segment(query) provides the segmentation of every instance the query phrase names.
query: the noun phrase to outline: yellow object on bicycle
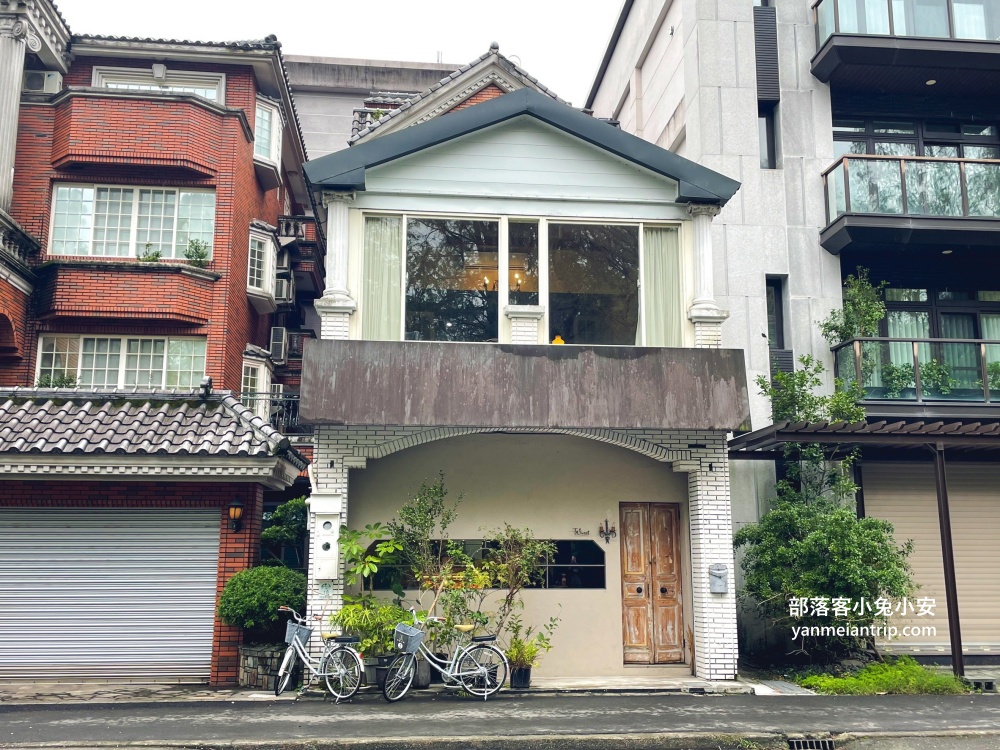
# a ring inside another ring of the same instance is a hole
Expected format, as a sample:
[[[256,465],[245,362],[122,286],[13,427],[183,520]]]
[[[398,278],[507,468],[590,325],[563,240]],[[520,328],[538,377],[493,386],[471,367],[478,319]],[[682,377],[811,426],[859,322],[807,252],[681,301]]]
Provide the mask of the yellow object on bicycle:
[[[475,629],[475,625],[469,624],[461,624],[459,625],[455,625],[454,629],[462,633],[466,633],[470,632]]]

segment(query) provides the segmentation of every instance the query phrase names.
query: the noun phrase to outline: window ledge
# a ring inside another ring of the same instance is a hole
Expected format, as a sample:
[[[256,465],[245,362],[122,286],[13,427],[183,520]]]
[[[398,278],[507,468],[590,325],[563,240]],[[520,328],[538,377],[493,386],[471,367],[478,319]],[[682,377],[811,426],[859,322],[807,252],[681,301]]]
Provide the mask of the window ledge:
[[[173,261],[141,262],[133,258],[107,258],[97,259],[92,257],[64,256],[48,256],[46,261],[35,268],[40,274],[48,269],[62,267],[106,270],[110,267],[120,268],[124,270],[157,273],[172,273],[186,275],[200,279],[214,282],[221,278],[221,274],[202,268],[189,265],[183,262]]]
[[[271,190],[281,186],[281,181],[280,172],[278,164],[270,160],[258,156],[254,156],[254,167],[256,175],[262,187],[266,190]]]
[[[273,295],[262,290],[256,289],[251,287],[247,287],[247,295],[250,302],[259,314],[269,314],[274,312],[277,308]]]
[[[510,319],[529,319],[540,320],[545,315],[545,307],[540,305],[508,305],[504,307],[504,314]]]

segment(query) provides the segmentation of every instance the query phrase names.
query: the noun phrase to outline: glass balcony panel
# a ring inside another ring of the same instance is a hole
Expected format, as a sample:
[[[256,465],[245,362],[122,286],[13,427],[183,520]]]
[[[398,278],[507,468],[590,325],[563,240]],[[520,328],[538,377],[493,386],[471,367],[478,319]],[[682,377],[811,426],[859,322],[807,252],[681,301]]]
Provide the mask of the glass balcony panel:
[[[991,217],[1000,217],[1000,164],[988,164],[966,163],[965,172],[970,216]]]
[[[954,37],[958,39],[987,40],[991,38],[988,32],[987,15],[987,3],[982,0],[954,0],[953,7],[954,29]]]
[[[908,214],[913,215],[940,216],[962,216],[962,196],[959,164],[952,162],[906,161],[906,185],[908,205]]]
[[[914,372],[912,360],[912,344],[905,342],[892,342],[862,341],[862,374],[864,388],[867,398],[879,400],[901,400],[912,401],[916,399]]]
[[[848,345],[836,351],[835,356],[835,375],[841,381],[843,385],[848,387],[856,381],[857,377],[855,363],[855,351],[852,345]]]
[[[988,344],[985,346],[987,378],[991,402],[1000,402],[1000,344]]]
[[[947,343],[937,342],[924,347],[918,352],[919,370],[923,400],[928,401],[984,401],[984,396],[981,384],[981,363],[979,345],[971,343]]]
[[[817,24],[819,40],[821,46],[835,31],[835,15],[834,0],[822,0],[817,9]]]
[[[898,214],[903,213],[902,194],[902,181],[899,160],[862,160],[849,160],[850,211],[857,213]]]
[[[916,37],[948,38],[950,34],[948,15],[948,0],[905,0],[907,24],[913,30],[908,33]]]
[[[836,167],[828,174],[826,179],[827,189],[828,213],[830,221],[846,212],[846,199],[844,173],[844,165],[841,164]]]

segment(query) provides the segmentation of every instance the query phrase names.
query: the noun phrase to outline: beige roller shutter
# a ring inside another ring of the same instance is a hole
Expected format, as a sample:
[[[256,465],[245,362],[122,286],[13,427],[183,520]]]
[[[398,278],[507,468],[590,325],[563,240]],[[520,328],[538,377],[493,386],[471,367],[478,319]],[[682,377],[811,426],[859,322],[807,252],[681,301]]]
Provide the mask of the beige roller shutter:
[[[150,678],[207,679],[210,675],[220,527],[217,510],[0,509],[0,678],[29,678],[37,680],[63,680],[77,678]]]
[[[952,462],[947,465],[948,485],[963,645],[965,652],[996,651],[1000,646],[1000,525],[1000,467]],[[937,631],[935,635],[901,637],[887,646],[893,650],[910,651],[949,651],[948,625],[934,472],[932,463],[901,463],[865,463],[864,468],[864,487],[866,515],[892,521],[898,541],[912,540],[915,548],[910,560],[916,582],[920,585],[915,597],[929,597],[936,600],[936,617],[893,618],[892,625],[934,625]]]

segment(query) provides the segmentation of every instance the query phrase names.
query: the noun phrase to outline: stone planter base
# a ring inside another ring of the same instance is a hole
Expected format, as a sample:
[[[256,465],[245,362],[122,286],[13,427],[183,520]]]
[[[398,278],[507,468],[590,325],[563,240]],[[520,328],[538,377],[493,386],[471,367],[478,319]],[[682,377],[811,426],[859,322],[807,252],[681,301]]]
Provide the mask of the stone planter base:
[[[287,646],[242,646],[239,650],[240,656],[238,684],[242,687],[273,691],[275,679]]]

